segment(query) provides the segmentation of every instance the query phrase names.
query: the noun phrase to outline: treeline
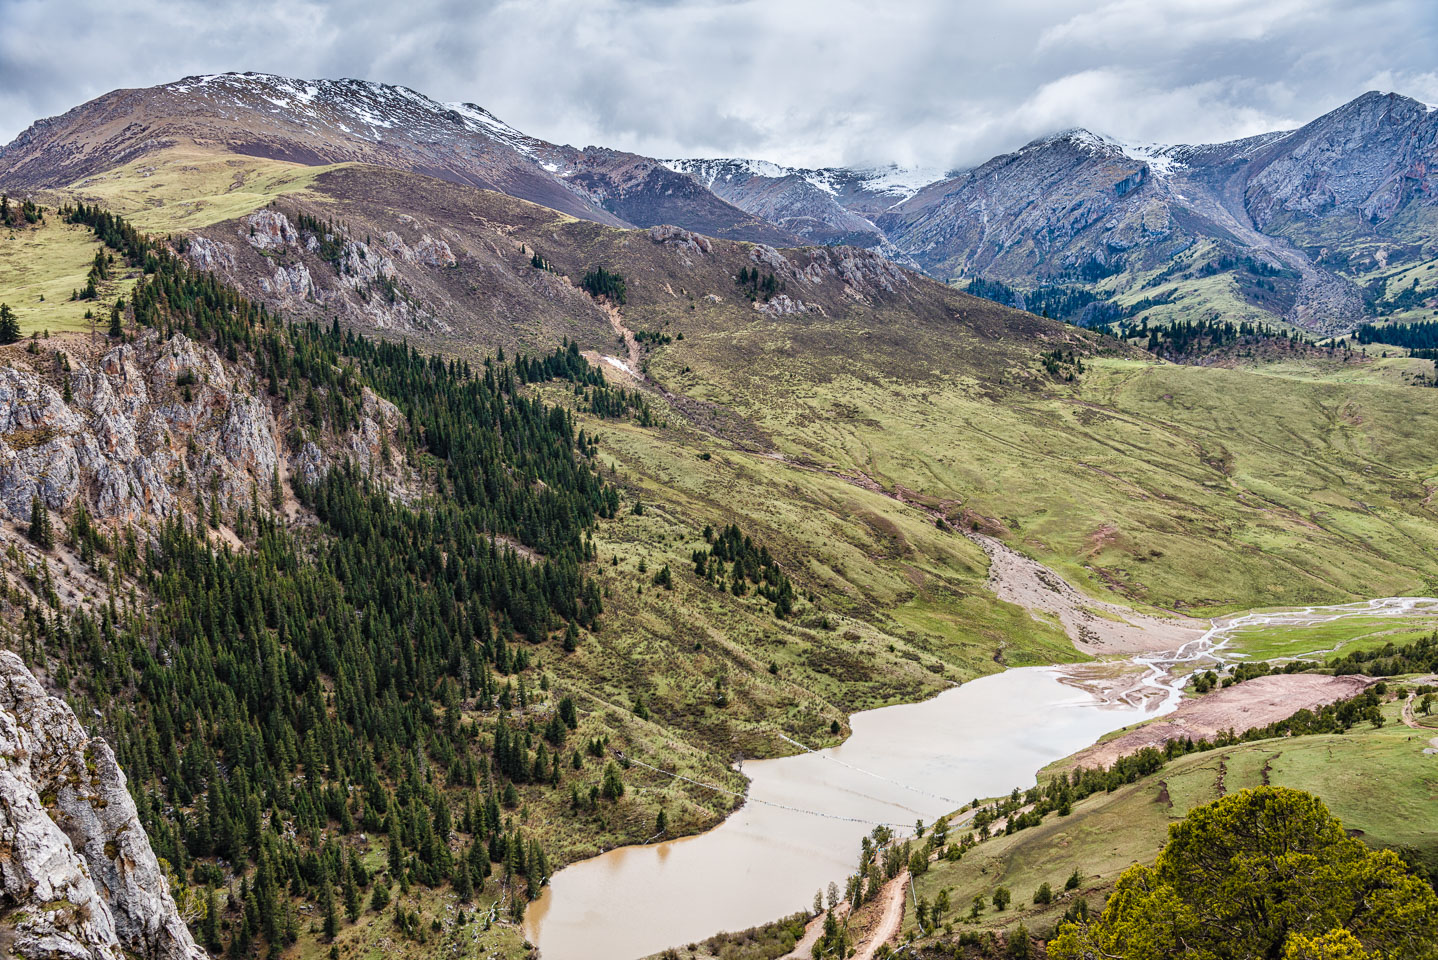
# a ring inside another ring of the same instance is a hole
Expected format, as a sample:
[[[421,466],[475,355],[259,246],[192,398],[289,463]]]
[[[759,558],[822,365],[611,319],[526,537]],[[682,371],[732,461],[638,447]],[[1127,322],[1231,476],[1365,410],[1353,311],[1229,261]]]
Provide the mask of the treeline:
[[[1238,271],[1245,272],[1257,278],[1283,278],[1296,279],[1300,276],[1297,271],[1270,263],[1247,255],[1237,256],[1230,254],[1225,254],[1208,261],[1199,267],[1197,273],[1198,277],[1209,277],[1221,272]]]
[[[1364,291],[1365,307],[1369,313],[1381,316],[1424,306],[1436,294],[1433,288],[1420,288],[1418,278],[1414,277],[1408,286],[1404,287],[1393,293],[1388,293],[1389,278],[1380,279],[1369,285]]]
[[[784,284],[778,280],[772,271],[763,275],[757,266],[751,270],[746,267],[742,268],[736,278],[736,285],[743,289],[750,300],[767,299],[784,288]]]
[[[145,543],[132,531],[105,538],[80,514],[73,536],[86,553],[143,588],[155,607],[111,604],[67,617],[35,607],[25,613],[19,644],[58,660],[57,681],[101,708],[155,851],[213,902],[225,861],[241,880],[229,942],[242,953],[256,937],[277,947],[295,938],[295,909],[277,891],[314,902],[330,934],[338,901],[349,910],[367,877],[335,839],[361,830],[387,837],[390,882],[452,885],[461,899],[471,898],[498,863],[515,917],[548,880],[548,857],[536,838],[515,831],[507,811],[520,803],[515,784],[546,792],[586,776],[582,754],[561,749],[577,719],[572,700],[537,713],[547,681],[531,668],[540,657],[563,656],[599,626],[604,604],[586,565],[594,556],[592,526],[618,509],[618,494],[591,465],[596,446],[566,410],[526,395],[521,385],[557,379],[619,416],[640,402],[609,389],[571,344],[543,358],[493,359],[478,367],[315,323],[288,324],[105,211],[82,205],[64,211],[143,274],[130,300],[128,321],[167,336],[182,332],[253,366],[266,393],[312,436],[339,434],[357,424],[367,387],[399,408],[398,452],[433,482],[429,496],[401,503],[353,465],[343,463],[315,484],[295,483],[295,495],[319,517],[318,531],[301,541],[274,517],[283,493],[278,479],[243,503],[211,504],[207,523],[228,522],[245,547],[216,549],[200,522],[171,518]],[[208,912],[199,924],[212,949],[220,936]],[[623,793],[616,771],[605,771],[605,798]],[[422,937],[424,926],[406,914],[398,927]],[[537,558],[522,557],[506,540],[532,548]],[[375,887],[371,907],[389,900]]]
[[[1438,630],[1428,636],[1401,647],[1391,642],[1378,649],[1351,652],[1338,659],[1330,662],[1329,666],[1334,674],[1355,674],[1376,677],[1387,677],[1411,673],[1429,673],[1438,672]]]
[[[565,379],[573,383],[577,406],[582,410],[604,418],[621,418],[632,415],[641,426],[651,426],[657,422],[653,409],[641,391],[611,386],[600,371],[584,359],[576,343],[569,342],[566,337],[565,345],[548,356],[537,358],[518,357],[513,364],[520,383],[539,383]]]
[[[749,591],[749,585],[754,584],[757,593],[773,603],[776,617],[785,618],[793,611],[795,596],[792,583],[764,545],[757,544],[733,523],[716,533],[710,525],[704,528],[704,539],[711,544],[710,549],[694,551],[691,556],[697,576],[716,586],[725,586],[734,596],[745,596]]]
[[[605,297],[614,303],[622,305],[626,302],[627,292],[625,279],[622,275],[609,271],[603,265],[585,272],[579,285],[594,298]]]
[[[1081,374],[1085,368],[1081,357],[1076,355],[1072,349],[1064,350],[1056,348],[1040,354],[1043,367],[1051,376],[1060,377],[1070,382],[1074,381],[1077,375]]]
[[[1381,325],[1367,324],[1360,325],[1353,335],[1359,344],[1377,343],[1422,350],[1438,350],[1438,321],[1420,321],[1418,322]]]
[[[1265,342],[1282,341],[1294,344],[1306,341],[1298,334],[1285,332],[1268,324],[1245,321],[1237,322],[1218,320],[1176,321],[1169,324],[1151,324],[1146,319],[1138,326],[1119,324],[1117,334],[1121,339],[1142,341],[1149,352],[1169,359],[1181,359],[1210,353],[1237,345],[1255,345]]]
[[[1022,292],[999,281],[975,277],[966,287],[966,291],[976,296],[1053,319],[1067,320],[1078,317],[1093,305],[1108,306],[1098,294],[1082,288],[1062,285],[1044,286]],[[1107,316],[1108,311],[1099,311],[1105,315],[1092,319],[1086,316],[1084,325],[1091,326],[1113,318]],[[1095,310],[1089,309],[1088,313],[1093,314]]]
[[[13,228],[24,225],[34,225],[44,220],[44,208],[37,205],[29,199],[25,199],[16,204],[12,203],[8,195],[0,195],[0,224],[8,228]]]

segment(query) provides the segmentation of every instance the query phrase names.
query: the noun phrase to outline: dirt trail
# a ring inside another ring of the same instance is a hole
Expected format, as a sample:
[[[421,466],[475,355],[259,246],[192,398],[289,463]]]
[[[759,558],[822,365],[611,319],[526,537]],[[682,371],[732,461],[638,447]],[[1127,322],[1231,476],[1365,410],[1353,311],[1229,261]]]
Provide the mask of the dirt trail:
[[[878,921],[860,944],[854,956],[855,960],[872,960],[880,945],[893,941],[899,934],[903,919],[909,873],[905,870],[882,887],[877,902],[880,908]]]
[[[638,379],[642,379],[641,366],[641,350],[635,335],[625,324],[622,316],[617,307],[607,301],[601,301],[600,306],[615,333],[621,338],[625,345],[627,367],[630,373]]]
[[[1413,711],[1413,706],[1416,695],[1410,692],[1402,709],[1401,719],[1406,726],[1412,729],[1421,729],[1415,718]]]
[[[822,911],[807,923],[803,937],[796,944],[793,950],[778,960],[811,960],[813,947],[823,932],[826,914]],[[849,905],[846,901],[839,904],[835,909],[836,918],[842,919],[849,914]]]
[[[1401,719],[1405,726],[1426,733],[1431,732],[1431,728],[1423,727],[1416,719],[1414,712],[1414,705],[1417,694],[1410,692],[1402,708]],[[1433,755],[1438,754],[1438,736],[1428,739],[1428,745],[1422,750],[1425,755]],[[1433,676],[1416,678],[1418,683],[1431,683],[1438,679]]]

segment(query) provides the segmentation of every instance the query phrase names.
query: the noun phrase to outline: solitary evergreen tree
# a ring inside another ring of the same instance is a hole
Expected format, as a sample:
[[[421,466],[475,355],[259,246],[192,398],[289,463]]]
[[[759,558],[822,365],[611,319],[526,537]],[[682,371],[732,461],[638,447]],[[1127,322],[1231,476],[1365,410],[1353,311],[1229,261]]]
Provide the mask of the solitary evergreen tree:
[[[48,508],[37,494],[32,500],[32,507],[29,527],[27,533],[30,540],[43,550],[50,550],[54,544],[54,537],[48,514]]]
[[[350,857],[346,854],[342,869],[342,889],[346,912],[351,924],[357,920],[361,909],[361,902],[359,890],[354,873],[353,865]]]
[[[607,800],[616,800],[623,796],[624,788],[617,765],[613,761],[609,761],[604,770],[601,789],[601,795]]]
[[[390,895],[389,888],[384,881],[377,881],[371,895],[371,907],[374,911],[379,912],[383,910],[389,903]]]
[[[473,885],[470,865],[466,859],[460,859],[455,866],[453,882],[455,893],[461,902],[468,903],[473,895]]]
[[[8,344],[18,342],[21,338],[21,333],[17,317],[8,304],[0,303],[0,344]]]
[[[326,939],[333,941],[338,931],[338,918],[334,898],[329,879],[325,877],[320,879],[319,888],[319,907],[323,917],[323,932]]]
[[[210,886],[207,890],[205,902],[205,911],[202,923],[201,938],[208,950],[212,952],[218,952],[221,948],[219,929],[219,904],[217,895],[214,887]]]

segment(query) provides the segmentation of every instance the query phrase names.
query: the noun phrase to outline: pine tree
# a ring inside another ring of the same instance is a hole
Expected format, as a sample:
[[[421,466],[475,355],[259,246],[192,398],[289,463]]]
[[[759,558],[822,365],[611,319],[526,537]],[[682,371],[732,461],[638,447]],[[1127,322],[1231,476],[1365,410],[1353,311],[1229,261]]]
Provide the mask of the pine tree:
[[[353,865],[350,857],[346,855],[344,859],[341,874],[341,881],[346,913],[351,923],[355,922],[358,918],[361,910],[361,903],[359,887],[355,877]]]
[[[624,793],[624,788],[617,765],[613,761],[609,761],[605,768],[602,779],[601,794],[605,799],[616,800],[622,797]]]
[[[207,888],[205,903],[205,910],[202,922],[201,938],[206,948],[213,953],[218,953],[222,946],[219,933],[219,906],[218,897],[215,889],[212,885]]]
[[[377,912],[382,912],[389,903],[390,895],[389,887],[383,880],[377,881],[371,895],[371,909]]]
[[[323,918],[323,932],[326,939],[333,942],[338,932],[338,918],[332,888],[328,877],[323,877],[319,883],[319,908]]]
[[[17,317],[8,304],[0,303],[0,344],[9,344],[17,342],[21,339],[21,333]]]
[[[462,903],[468,903],[473,895],[473,879],[471,873],[471,868],[467,858],[462,858],[455,864],[453,883],[456,895]]]
[[[27,535],[30,540],[43,550],[50,550],[54,544],[54,537],[49,518],[48,509],[41,498],[37,494],[32,500],[32,510]]]
[[[108,336],[112,338],[118,338],[123,336],[122,315],[118,302],[111,310],[110,323],[108,332]]]

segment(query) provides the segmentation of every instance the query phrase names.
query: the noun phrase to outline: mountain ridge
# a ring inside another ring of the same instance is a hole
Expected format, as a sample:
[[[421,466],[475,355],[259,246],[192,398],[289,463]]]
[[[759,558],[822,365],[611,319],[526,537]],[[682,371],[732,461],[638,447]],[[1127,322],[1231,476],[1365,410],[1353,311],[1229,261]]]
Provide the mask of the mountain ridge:
[[[1438,285],[1420,287],[1401,315],[1380,306],[1394,299],[1386,284],[1408,282],[1407,271],[1438,258],[1438,110],[1406,96],[1370,91],[1298,128],[1214,144],[1141,144],[1079,128],[1056,131],[965,170],[802,168],[749,159],[657,159],[607,147],[559,145],[525,134],[474,103],[440,103],[406,87],[350,79],[302,81],[266,74],[222,74],[191,77],[152,88],[114,91],[55,118],[38,121],[0,151],[0,181],[13,190],[84,189],[97,175],[180,144],[306,165],[365,162],[499,192],[616,228],[672,225],[704,235],[788,247],[809,244],[862,246],[949,283],[993,279],[1017,288],[1062,287],[1104,307],[1063,319],[1137,322],[1211,319],[1216,314],[1292,325],[1320,335],[1345,334],[1368,318],[1413,319],[1412,304],[1438,303]]]

